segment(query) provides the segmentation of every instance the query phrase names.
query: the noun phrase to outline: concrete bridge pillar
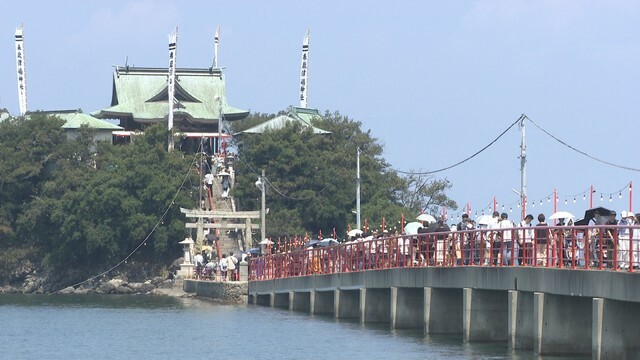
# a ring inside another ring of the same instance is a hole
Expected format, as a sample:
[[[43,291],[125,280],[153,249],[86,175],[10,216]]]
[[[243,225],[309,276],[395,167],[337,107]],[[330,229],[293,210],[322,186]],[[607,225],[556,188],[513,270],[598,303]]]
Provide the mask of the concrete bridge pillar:
[[[604,300],[601,298],[593,298],[592,315],[592,360],[600,360],[602,352],[602,340],[603,316]]]
[[[334,293],[334,316],[339,319],[348,318],[355,319],[359,319],[361,314],[360,304],[361,302],[360,297],[361,299],[360,289],[354,290],[344,290],[336,289]]]
[[[513,290],[508,290],[508,307],[507,332],[509,350],[521,349],[533,349],[534,310],[533,299],[533,293]]]
[[[423,301],[424,305],[424,319],[425,333],[462,333],[463,317],[463,302],[462,289],[454,288],[425,288]]]
[[[423,334],[429,334],[430,324],[431,299],[431,287],[424,287],[423,290]]]
[[[309,295],[309,305],[310,315],[319,314],[332,314],[335,310],[334,302],[335,300],[335,291],[324,291],[312,290]]]
[[[492,290],[484,290],[465,288],[463,290],[463,339],[465,342],[474,341],[502,341],[507,340],[507,332],[508,312],[507,295],[504,291]]]
[[[390,290],[390,329],[402,328],[415,329],[422,327],[423,297],[423,289],[417,288],[402,288],[392,287]]]
[[[390,329],[395,329],[396,327],[397,305],[398,299],[398,288],[396,287],[391,287],[390,290]]]
[[[311,290],[309,296],[309,313],[310,315],[314,315],[315,313],[316,299],[317,291],[315,290]]]
[[[533,333],[534,346],[533,348],[535,357],[542,355],[542,346],[543,324],[544,319],[543,315],[544,311],[544,301],[545,293],[535,292],[534,295],[534,328]]]
[[[534,355],[557,354],[588,354],[592,352],[592,325],[593,299],[584,297],[554,295],[537,292],[534,295]]]
[[[640,307],[638,303],[607,299],[593,299],[593,325],[595,333],[595,338],[592,343],[596,342],[599,336],[600,349],[599,356],[603,359],[640,359],[640,325]],[[593,358],[596,358],[594,353]]]
[[[360,288],[360,323],[371,322],[389,322],[390,318],[389,316],[391,311],[390,308],[391,288],[384,289],[370,288],[371,289],[364,288]]]
[[[359,299],[360,297],[359,304],[359,319],[360,323],[365,323],[366,307],[366,295],[367,289],[365,288],[361,288],[359,292]]]

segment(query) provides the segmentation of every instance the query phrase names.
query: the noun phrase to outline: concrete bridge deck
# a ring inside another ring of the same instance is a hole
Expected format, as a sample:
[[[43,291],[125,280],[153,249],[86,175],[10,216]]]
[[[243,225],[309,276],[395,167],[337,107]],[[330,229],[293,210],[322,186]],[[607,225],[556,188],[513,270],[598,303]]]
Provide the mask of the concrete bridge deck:
[[[294,277],[248,282],[249,302],[318,314],[328,314],[338,318],[355,318],[362,322],[376,322],[389,323],[390,328],[422,328],[425,333],[460,333],[462,341],[506,341],[510,349],[532,349],[535,355],[558,354],[591,354],[594,359],[640,359],[640,274],[626,272],[520,267],[437,267],[397,268]]]

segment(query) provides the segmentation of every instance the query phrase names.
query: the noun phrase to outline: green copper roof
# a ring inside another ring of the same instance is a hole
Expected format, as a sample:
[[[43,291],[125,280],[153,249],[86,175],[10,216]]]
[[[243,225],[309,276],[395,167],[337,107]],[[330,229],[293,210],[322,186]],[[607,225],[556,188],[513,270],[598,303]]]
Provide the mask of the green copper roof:
[[[123,130],[123,128],[117,125],[96,118],[87,114],[82,113],[77,110],[62,110],[58,111],[43,111],[39,113],[55,116],[67,122],[61,127],[64,129],[78,129],[82,126],[85,125],[91,128],[101,130]]]
[[[97,118],[116,118],[131,117],[138,122],[146,123],[166,121],[168,114],[167,68],[147,68],[117,67],[113,77],[113,90],[111,106],[92,113]],[[174,111],[174,118],[181,117],[195,123],[208,124],[217,124],[220,117],[220,110],[221,106],[226,121],[238,120],[247,116],[249,112],[230,106],[227,102],[224,79],[220,69],[176,69],[176,79]]]
[[[239,134],[255,134],[262,133],[268,130],[276,130],[284,128],[289,122],[299,122],[304,127],[312,127],[314,134],[330,134],[331,132],[317,128],[312,125],[313,121],[322,119],[317,109],[299,108],[290,106],[287,110],[287,114],[278,116],[265,122],[238,133]]]

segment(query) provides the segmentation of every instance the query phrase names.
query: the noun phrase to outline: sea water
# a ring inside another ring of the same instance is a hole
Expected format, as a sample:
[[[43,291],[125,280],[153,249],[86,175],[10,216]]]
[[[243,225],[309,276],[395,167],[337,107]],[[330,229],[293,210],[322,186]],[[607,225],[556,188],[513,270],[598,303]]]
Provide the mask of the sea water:
[[[461,335],[425,336],[418,330],[388,330],[388,324],[370,325],[354,321],[336,320],[329,316],[316,316],[280,309],[251,305],[222,305],[200,299],[142,295],[30,295],[0,294],[0,359],[234,359],[367,359],[534,359],[531,350],[513,352],[508,350],[506,342],[463,344]]]

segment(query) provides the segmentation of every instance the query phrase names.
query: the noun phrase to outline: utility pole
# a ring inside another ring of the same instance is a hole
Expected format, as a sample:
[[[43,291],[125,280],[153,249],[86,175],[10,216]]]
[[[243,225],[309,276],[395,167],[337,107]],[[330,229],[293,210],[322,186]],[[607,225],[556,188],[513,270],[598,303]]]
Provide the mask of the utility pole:
[[[266,220],[265,222],[266,216],[266,204],[265,181],[265,170],[263,169],[261,173],[261,176],[259,180],[261,185],[261,237],[261,241],[263,241],[266,237],[266,227],[265,229]]]
[[[523,113],[520,118],[520,123],[519,125],[521,129],[521,153],[520,157],[521,161],[521,187],[520,194],[522,209],[522,219],[524,219],[526,215],[526,144],[525,140],[526,136],[525,131],[525,121],[526,117]]]
[[[357,229],[361,229],[361,222],[360,199],[360,149],[358,146],[357,151],[357,163],[356,186],[356,227]]]

